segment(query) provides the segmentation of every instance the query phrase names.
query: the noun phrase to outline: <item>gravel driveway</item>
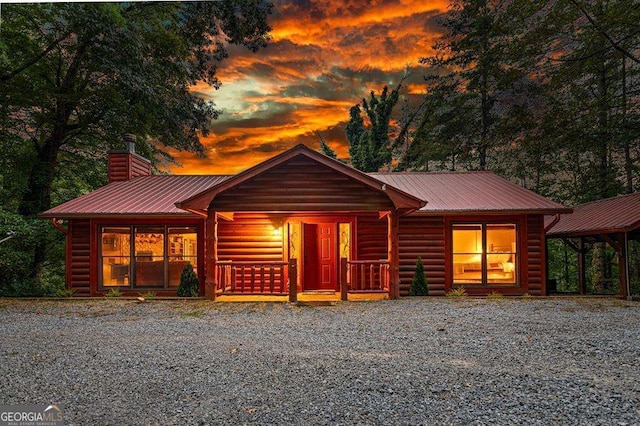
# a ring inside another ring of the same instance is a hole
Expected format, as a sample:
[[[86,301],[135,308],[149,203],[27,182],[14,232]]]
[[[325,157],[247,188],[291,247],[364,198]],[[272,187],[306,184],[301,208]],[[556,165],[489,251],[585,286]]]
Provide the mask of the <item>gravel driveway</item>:
[[[130,300],[46,301],[0,300],[0,404],[60,403],[67,424],[543,424],[590,424],[623,425],[640,424],[640,303],[608,299],[583,299],[505,300],[428,298],[393,301],[341,303],[335,306],[298,306],[287,304],[226,304],[203,301],[156,301],[141,304]]]

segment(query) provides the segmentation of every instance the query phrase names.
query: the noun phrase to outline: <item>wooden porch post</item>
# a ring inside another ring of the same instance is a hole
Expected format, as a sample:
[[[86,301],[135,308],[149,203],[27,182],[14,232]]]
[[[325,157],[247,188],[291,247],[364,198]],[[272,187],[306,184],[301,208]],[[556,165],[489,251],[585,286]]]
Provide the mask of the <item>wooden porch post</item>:
[[[583,295],[586,294],[586,279],[585,256],[585,249],[584,238],[580,236],[577,256],[578,254],[578,286],[579,294]]]
[[[347,258],[342,258],[341,256],[340,261],[340,270],[339,272],[340,280],[341,300],[346,301],[348,300],[348,290],[347,275],[348,267],[347,262]]]
[[[297,259],[290,259],[289,262],[289,302],[297,302]]]
[[[618,253],[619,292],[621,297],[626,299],[629,296],[628,291],[628,256],[627,237],[626,233],[619,233],[617,236],[617,240],[619,248]]]
[[[398,229],[399,225],[398,214],[396,210],[391,210],[388,215],[388,245],[387,243],[388,251],[389,273],[389,295],[390,299],[396,299],[400,297],[399,284],[399,257],[398,234]]]
[[[205,222],[205,232],[206,236],[205,241],[205,297],[214,301],[217,283],[216,272],[216,267],[218,259],[217,255],[218,237],[218,217],[216,212],[210,212]]]

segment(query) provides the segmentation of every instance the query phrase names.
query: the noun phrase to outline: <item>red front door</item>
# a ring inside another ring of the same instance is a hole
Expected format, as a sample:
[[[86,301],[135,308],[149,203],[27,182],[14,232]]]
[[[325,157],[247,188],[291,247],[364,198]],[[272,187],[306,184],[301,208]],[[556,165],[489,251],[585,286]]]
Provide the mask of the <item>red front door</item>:
[[[336,257],[337,248],[335,235],[336,233],[336,223],[321,223],[317,224],[304,224],[304,267],[303,290],[337,290]]]

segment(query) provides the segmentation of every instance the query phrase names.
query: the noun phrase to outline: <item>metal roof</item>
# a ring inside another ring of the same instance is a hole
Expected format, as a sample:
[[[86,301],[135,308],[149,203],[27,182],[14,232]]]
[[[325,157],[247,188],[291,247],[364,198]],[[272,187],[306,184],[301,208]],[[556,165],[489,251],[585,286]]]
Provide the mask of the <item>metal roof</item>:
[[[369,174],[375,178],[424,200],[429,203],[418,211],[425,213],[463,213],[467,212],[508,213],[536,212],[542,214],[567,213],[572,211],[562,205],[487,171],[470,172],[431,172],[373,173]]]
[[[57,217],[55,218],[120,215],[168,215],[193,216],[193,214],[176,207],[173,203],[192,196],[208,189],[230,178],[230,176],[222,175],[153,175],[134,178],[128,181],[114,182],[85,195],[69,201],[40,214],[40,217]]]
[[[434,213],[524,213],[528,212],[543,214],[568,213],[570,209],[499,177],[491,172],[426,172],[424,173],[369,173],[368,177],[388,186],[387,191],[397,192],[429,203],[417,211],[425,214]],[[125,215],[148,215],[193,216],[194,214],[178,208],[175,204],[208,192],[234,176],[225,175],[152,175],[121,182],[113,182],[97,190],[67,202],[42,213],[40,217],[56,218]]]
[[[640,193],[634,193],[595,201],[575,206],[573,214],[561,216],[560,220],[555,224],[547,234],[550,237],[561,237],[582,236],[632,231],[640,227]]]

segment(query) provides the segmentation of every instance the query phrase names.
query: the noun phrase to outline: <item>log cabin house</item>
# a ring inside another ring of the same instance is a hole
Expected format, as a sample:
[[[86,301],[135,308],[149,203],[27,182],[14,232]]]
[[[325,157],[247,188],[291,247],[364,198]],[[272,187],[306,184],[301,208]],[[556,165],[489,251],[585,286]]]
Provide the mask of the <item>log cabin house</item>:
[[[408,294],[418,256],[423,260],[430,295],[441,295],[462,285],[470,295],[485,295],[494,291],[509,295],[545,295],[545,239],[544,218],[572,210],[488,172],[378,173],[365,174],[301,144],[236,175],[151,175],[151,162],[135,153],[131,142],[127,151],[110,152],[108,160],[109,184],[40,214],[66,234],[66,281],[78,296],[101,296],[114,288],[131,297],[152,290],[159,296],[175,296],[183,267],[190,262],[199,275],[201,296],[222,300],[229,296],[268,296],[295,301],[299,296],[328,295],[345,300],[363,297],[397,298]]]

